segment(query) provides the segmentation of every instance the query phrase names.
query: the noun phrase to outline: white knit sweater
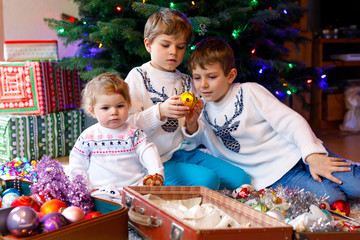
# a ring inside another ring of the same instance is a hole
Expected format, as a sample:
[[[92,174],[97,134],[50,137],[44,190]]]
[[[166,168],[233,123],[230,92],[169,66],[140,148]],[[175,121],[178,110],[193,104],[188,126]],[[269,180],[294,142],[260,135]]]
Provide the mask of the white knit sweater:
[[[184,134],[188,140],[198,144],[203,143],[210,151],[214,155],[227,161],[232,164],[242,168],[252,179],[252,185],[257,189],[262,189],[274,183],[290,170],[301,158],[305,159],[309,154],[316,153],[328,154],[326,150],[322,144],[321,140],[316,137],[305,119],[300,115],[274,97],[270,92],[260,85],[256,83],[234,83],[229,90],[225,97],[219,102],[207,102],[201,117],[201,123],[198,131],[191,136],[187,135],[183,129]]]
[[[157,147],[160,155],[163,162],[169,160],[174,152],[181,149],[186,150],[191,150],[195,148],[195,145],[191,145],[184,143],[184,137],[181,130],[181,126],[184,125],[185,118],[175,119],[167,119],[164,121],[160,121],[159,104],[174,95],[179,95],[185,91],[195,91],[192,85],[190,76],[183,74],[177,70],[174,72],[167,72],[159,70],[151,66],[150,61],[140,66],[131,70],[125,80],[129,84],[131,99],[131,108],[129,112],[129,118],[128,122],[144,130],[150,141],[154,143]]]
[[[156,173],[160,174],[164,177],[164,169],[157,150],[154,144],[148,142],[146,136],[142,130],[126,123],[118,129],[111,129],[103,127],[97,123],[84,130],[76,142],[69,156],[69,173],[72,179],[79,174],[83,175],[87,178],[89,190],[106,186],[113,185],[120,189],[124,186],[135,185],[142,185],[143,178],[147,175],[152,175]]]

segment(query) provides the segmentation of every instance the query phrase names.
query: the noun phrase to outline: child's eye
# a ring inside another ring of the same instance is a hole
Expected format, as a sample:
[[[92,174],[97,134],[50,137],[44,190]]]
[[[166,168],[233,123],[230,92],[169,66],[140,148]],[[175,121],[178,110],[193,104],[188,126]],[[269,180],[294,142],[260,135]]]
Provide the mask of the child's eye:
[[[214,75],[210,75],[209,77],[210,79],[214,79],[218,76]]]
[[[103,107],[100,109],[104,110],[108,110],[110,108],[108,107]]]
[[[200,77],[194,76],[193,75],[193,80],[200,80]]]
[[[123,104],[119,104],[118,106],[117,104],[117,108],[123,108],[125,106]]]
[[[162,44],[163,47],[166,48],[170,46],[166,44]]]
[[[185,49],[185,46],[177,46],[177,48],[181,50]]]

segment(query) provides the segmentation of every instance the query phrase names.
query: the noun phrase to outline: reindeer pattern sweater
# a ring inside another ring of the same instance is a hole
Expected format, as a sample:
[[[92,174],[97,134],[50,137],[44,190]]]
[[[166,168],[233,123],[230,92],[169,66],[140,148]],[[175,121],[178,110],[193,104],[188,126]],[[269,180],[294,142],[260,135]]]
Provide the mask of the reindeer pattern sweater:
[[[316,153],[328,154],[322,143],[314,134],[307,122],[303,117],[281,102],[262,86],[256,83],[233,83],[225,97],[219,102],[206,102],[202,115],[200,117],[201,123],[197,132],[190,136],[183,131],[187,139],[198,144],[202,143],[210,150],[213,155],[241,168],[251,177],[253,186],[257,189],[262,189],[272,184],[278,180],[290,170],[301,158],[305,159],[309,154]]]
[[[148,62],[131,70],[125,80],[129,84],[131,99],[131,108],[129,112],[129,118],[128,122],[144,130],[149,140],[157,146],[157,147],[163,163],[171,158],[173,153],[178,150],[191,150],[197,147],[193,144],[186,144],[180,126],[184,125],[185,119],[183,118],[177,119],[169,118],[164,121],[160,120],[159,104],[165,101],[172,96],[179,95],[185,91],[195,91],[191,82],[191,77],[176,70],[173,72],[167,72],[159,70],[151,66],[150,62]]]

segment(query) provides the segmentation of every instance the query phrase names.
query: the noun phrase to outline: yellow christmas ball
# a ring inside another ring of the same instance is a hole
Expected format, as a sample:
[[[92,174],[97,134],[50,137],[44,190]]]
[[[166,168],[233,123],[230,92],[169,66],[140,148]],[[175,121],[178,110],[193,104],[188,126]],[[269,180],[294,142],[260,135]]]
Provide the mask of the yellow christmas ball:
[[[195,106],[197,102],[197,98],[192,92],[186,91],[181,94],[179,99],[180,101],[184,101],[185,103],[184,105],[190,108],[191,109],[193,109]]]

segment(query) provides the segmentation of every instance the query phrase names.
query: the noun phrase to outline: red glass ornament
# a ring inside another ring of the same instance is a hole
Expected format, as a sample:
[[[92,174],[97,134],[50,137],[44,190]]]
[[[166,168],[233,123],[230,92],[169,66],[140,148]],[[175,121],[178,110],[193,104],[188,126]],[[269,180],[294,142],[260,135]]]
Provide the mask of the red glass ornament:
[[[242,188],[239,193],[239,196],[243,198],[248,198],[248,197],[251,192],[252,191],[247,188]]]
[[[36,212],[39,211],[40,207],[38,203],[35,200],[35,199],[29,196],[20,196],[14,200],[11,204],[12,207],[24,206],[28,206],[34,209]]]
[[[94,218],[99,216],[103,214],[102,213],[97,211],[93,211],[93,212],[88,213],[85,217],[86,220]]]
[[[349,203],[345,202],[347,201],[341,200],[336,200],[336,202],[335,200],[331,206],[331,210],[335,210],[337,209],[342,212],[346,214],[346,216],[349,216],[350,212],[350,207]]]

